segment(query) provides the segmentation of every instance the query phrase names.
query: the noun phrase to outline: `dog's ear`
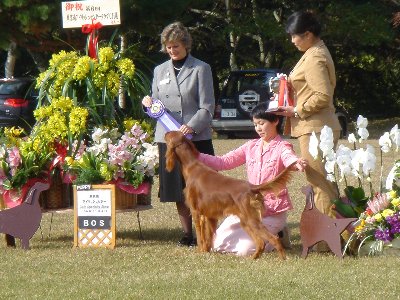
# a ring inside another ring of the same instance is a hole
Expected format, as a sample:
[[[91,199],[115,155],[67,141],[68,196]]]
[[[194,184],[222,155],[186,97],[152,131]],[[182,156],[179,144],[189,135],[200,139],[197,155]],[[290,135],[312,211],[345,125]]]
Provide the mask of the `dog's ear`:
[[[175,152],[173,148],[169,146],[167,146],[167,149],[165,157],[166,157],[166,170],[169,172],[171,172],[173,169],[175,165],[175,162],[177,158]]]
[[[195,146],[193,142],[185,137],[186,143],[189,145],[190,149],[196,158],[197,157],[198,157],[200,153]]]

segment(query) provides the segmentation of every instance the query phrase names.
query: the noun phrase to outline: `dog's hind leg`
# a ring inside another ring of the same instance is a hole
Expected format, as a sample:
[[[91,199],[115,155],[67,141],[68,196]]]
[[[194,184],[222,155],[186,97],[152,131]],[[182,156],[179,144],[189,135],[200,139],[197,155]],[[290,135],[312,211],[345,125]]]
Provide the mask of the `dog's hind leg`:
[[[260,222],[257,226],[256,232],[264,241],[268,241],[277,251],[280,258],[284,260],[285,258],[286,260],[286,256],[284,248],[281,243],[278,236],[271,234],[265,226]]]
[[[260,256],[263,252],[265,248],[265,243],[261,236],[257,234],[256,228],[254,222],[248,222],[249,220],[244,221],[244,218],[239,217],[241,221],[240,222],[241,226],[246,233],[251,237],[254,242],[256,247],[255,252],[252,256],[253,259],[256,259],[260,257]]]

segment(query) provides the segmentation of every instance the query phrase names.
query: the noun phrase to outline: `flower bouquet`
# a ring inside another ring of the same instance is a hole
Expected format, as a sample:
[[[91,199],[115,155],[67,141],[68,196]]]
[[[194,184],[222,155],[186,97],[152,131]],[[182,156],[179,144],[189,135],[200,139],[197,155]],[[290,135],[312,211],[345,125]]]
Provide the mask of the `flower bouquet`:
[[[83,55],[76,51],[71,51],[67,52],[63,50],[56,54],[53,54],[49,62],[49,68],[45,71],[41,73],[37,79],[37,88],[39,88],[39,105],[49,103],[62,96],[71,98],[75,105],[88,108],[90,112],[89,127],[95,126],[110,125],[110,121],[114,120],[117,116],[116,114],[117,100],[126,94],[130,95],[139,96],[146,93],[149,85],[147,77],[143,75],[142,71],[136,69],[133,62],[130,58],[122,57],[121,51],[115,51],[112,46],[99,47],[98,53],[98,57],[93,58],[87,55]],[[136,117],[144,117],[144,114],[138,101],[132,101],[133,113]]]
[[[388,192],[380,194],[376,194],[373,199],[368,201],[366,210],[360,214],[359,220],[355,224],[355,231],[350,237],[347,246],[356,241],[358,246],[357,253],[359,256],[366,255],[379,255],[388,253],[392,253],[398,255],[400,254],[400,170],[400,160],[398,160],[392,170],[388,177],[387,184]]]
[[[125,129],[123,133],[116,128],[99,127],[95,128],[86,144],[82,145],[74,158],[66,156],[64,168],[74,177],[73,183],[78,184],[91,184],[114,183],[120,188],[128,192],[135,193],[147,193],[147,190],[141,191],[140,189],[149,184],[155,174],[158,161],[158,147],[152,144],[150,136],[144,129],[151,130],[145,121],[140,122],[131,119],[124,121]]]
[[[9,128],[5,127],[1,136],[0,157],[0,191],[2,195],[5,206],[9,208],[19,205],[24,199],[29,190],[37,180],[48,180],[50,165],[54,155],[52,148],[44,140],[39,137],[21,137],[22,130],[13,127]]]
[[[340,144],[335,152],[334,147],[333,134],[331,129],[326,126],[322,129],[319,140],[313,131],[310,141],[309,150],[312,156],[316,159],[323,159],[328,180],[335,183],[339,197],[333,200],[332,209],[337,218],[361,218],[357,222],[353,224],[353,228],[359,223],[365,214],[367,209],[375,203],[388,203],[381,200],[386,197],[383,185],[383,153],[388,153],[393,147],[397,153],[400,142],[400,131],[397,125],[392,128],[390,132],[385,132],[379,140],[380,152],[380,160],[381,164],[378,189],[372,185],[372,175],[376,169],[377,158],[375,153],[375,149],[372,145],[366,144],[363,148],[363,143],[366,142],[369,135],[367,128],[368,120],[360,115],[357,120],[357,135],[352,133],[348,138],[349,146]],[[339,184],[344,186],[344,195],[342,195],[339,189]],[[348,242],[354,242],[354,236],[352,235]],[[365,190],[370,190],[367,196]],[[358,239],[359,245],[363,243]],[[385,190],[390,191],[391,187]],[[383,208],[383,204],[378,207]],[[371,238],[370,235],[367,240]]]

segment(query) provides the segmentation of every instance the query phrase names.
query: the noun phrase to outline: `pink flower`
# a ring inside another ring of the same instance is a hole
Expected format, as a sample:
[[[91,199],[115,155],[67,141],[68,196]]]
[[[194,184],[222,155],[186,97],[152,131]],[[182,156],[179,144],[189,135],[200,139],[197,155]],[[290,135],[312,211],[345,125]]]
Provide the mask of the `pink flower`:
[[[10,167],[11,168],[15,167],[14,168],[18,167],[21,163],[21,159],[19,151],[20,150],[16,147],[14,147],[9,150],[8,151],[8,156],[7,161]]]
[[[389,199],[387,199],[386,194],[383,194],[377,193],[371,201],[370,199],[367,203],[369,209],[375,214],[388,207],[390,203]]]

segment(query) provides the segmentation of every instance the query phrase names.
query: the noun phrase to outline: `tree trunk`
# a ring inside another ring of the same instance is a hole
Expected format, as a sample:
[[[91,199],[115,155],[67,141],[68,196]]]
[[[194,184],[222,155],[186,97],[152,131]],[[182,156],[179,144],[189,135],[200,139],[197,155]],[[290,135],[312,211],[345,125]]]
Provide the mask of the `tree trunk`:
[[[46,56],[39,52],[34,52],[27,48],[27,52],[28,52],[35,63],[36,67],[39,71],[40,72],[45,72],[48,66],[48,61]]]
[[[232,29],[229,33],[230,51],[230,60],[229,58],[230,66],[231,70],[237,70],[238,68],[236,57],[235,53],[237,48],[240,37],[235,34],[233,30]],[[232,15],[230,5],[230,0],[225,0],[225,4],[226,14],[228,22],[228,24],[231,24],[231,19]]]
[[[17,44],[13,41],[11,41],[8,50],[7,57],[5,65],[5,78],[10,78],[14,76],[14,72],[16,60],[16,52]]]
[[[122,83],[123,81],[121,77],[120,82],[120,84],[118,100],[118,104],[120,108],[124,109],[126,106],[126,100],[124,88],[123,89]],[[121,35],[120,38],[120,48],[121,54],[124,53],[126,46],[126,40],[125,35]]]

